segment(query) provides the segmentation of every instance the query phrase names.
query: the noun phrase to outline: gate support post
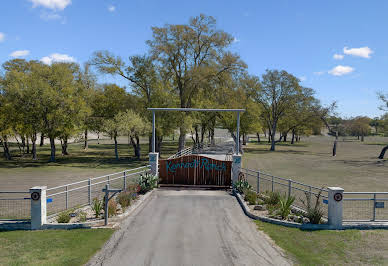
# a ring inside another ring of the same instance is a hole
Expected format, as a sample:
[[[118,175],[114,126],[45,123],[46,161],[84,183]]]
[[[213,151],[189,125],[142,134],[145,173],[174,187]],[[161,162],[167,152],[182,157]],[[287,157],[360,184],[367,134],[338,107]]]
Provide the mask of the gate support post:
[[[152,174],[158,176],[158,167],[159,153],[153,152],[151,153],[149,153],[149,160],[151,172]]]
[[[42,229],[42,227],[46,222],[47,213],[46,212],[46,191],[47,187],[45,186],[35,186],[37,187],[30,188],[29,193],[30,191],[31,199],[31,230],[37,230]]]
[[[344,189],[343,189],[339,187],[328,187],[328,222],[329,226],[333,229],[341,229],[342,227],[343,215],[343,195]]]
[[[238,177],[241,170],[242,161],[242,156],[240,155],[233,155],[232,168],[232,183],[233,185],[238,181]]]

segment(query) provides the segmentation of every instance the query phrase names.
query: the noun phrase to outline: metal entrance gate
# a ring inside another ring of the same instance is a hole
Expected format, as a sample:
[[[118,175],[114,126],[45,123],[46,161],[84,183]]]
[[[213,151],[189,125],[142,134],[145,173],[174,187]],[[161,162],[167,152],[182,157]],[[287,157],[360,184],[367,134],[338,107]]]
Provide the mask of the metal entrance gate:
[[[213,159],[205,156],[197,155],[188,155],[177,158],[164,160],[159,160],[159,170],[160,184],[198,185],[201,186],[214,186],[227,187],[231,186],[231,172],[232,162]]]

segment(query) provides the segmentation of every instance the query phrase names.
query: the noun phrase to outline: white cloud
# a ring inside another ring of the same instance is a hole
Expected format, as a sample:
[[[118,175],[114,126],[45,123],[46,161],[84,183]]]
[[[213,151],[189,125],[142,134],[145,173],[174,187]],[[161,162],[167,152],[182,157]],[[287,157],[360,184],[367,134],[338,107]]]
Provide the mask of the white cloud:
[[[319,75],[317,76],[322,75],[326,72],[322,71],[316,71],[318,72],[313,72],[314,75]]]
[[[298,78],[301,80],[299,81],[303,82],[307,80],[307,77],[306,76],[302,76]]]
[[[33,3],[33,8],[40,6],[42,6],[42,7],[54,10],[64,10],[67,6],[71,4],[72,1],[70,0],[28,0]]]
[[[30,51],[28,50],[18,50],[13,52],[8,56],[10,56],[16,58],[24,57],[28,55],[29,55]]]
[[[348,66],[339,65],[327,72],[330,74],[336,76],[340,76],[348,74],[354,71],[354,68]]]
[[[344,47],[343,52],[347,55],[351,55],[366,58],[370,58],[370,54],[371,54],[374,52],[368,47],[352,48]]]
[[[109,13],[110,12],[114,12],[116,9],[116,7],[112,5],[111,4],[108,8]]]
[[[0,42],[3,42],[5,39],[5,34],[1,32],[0,33]]]
[[[344,55],[340,54],[334,54],[333,58],[337,60],[342,60],[344,57]]]
[[[66,54],[62,54],[54,53],[52,54],[44,57],[39,60],[45,64],[50,65],[54,62],[74,62],[76,61],[75,58],[70,56]]]

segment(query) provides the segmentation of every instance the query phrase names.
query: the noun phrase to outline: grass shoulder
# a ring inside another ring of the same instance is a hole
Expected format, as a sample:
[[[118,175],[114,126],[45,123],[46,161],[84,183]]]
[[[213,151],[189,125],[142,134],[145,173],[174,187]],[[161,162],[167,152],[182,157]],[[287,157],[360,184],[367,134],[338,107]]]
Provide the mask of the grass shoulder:
[[[256,220],[257,228],[265,233],[274,240],[277,245],[283,249],[296,264],[303,265],[351,265],[358,264],[365,265],[386,264],[388,260],[388,230],[354,230],[334,231],[330,230],[310,231],[304,231],[299,229],[280,226],[262,222]]]
[[[0,232],[0,265],[83,265],[97,252],[110,237],[114,231],[113,229],[78,229],[76,230],[57,230],[35,231],[16,231]]]

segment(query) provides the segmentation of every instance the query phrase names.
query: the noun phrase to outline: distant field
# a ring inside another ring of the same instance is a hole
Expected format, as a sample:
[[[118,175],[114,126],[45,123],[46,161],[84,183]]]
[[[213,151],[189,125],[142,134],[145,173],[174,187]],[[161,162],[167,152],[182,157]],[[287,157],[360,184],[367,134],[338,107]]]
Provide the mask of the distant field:
[[[364,143],[353,137],[339,138],[336,157],[332,157],[332,150],[334,138],[323,136],[312,136],[302,138],[301,142],[293,145],[289,143],[278,143],[275,152],[270,152],[268,143],[264,141],[258,145],[255,138],[251,138],[251,142],[247,145],[243,159],[243,167],[265,171],[272,174],[317,186],[341,186],[347,191],[388,191],[388,159],[381,160],[377,158],[383,146],[388,144],[388,137],[366,137]]]
[[[119,138],[119,153],[120,159],[117,161],[114,156],[114,143],[109,139],[101,140],[99,145],[96,140],[90,141],[88,150],[83,151],[83,143],[68,144],[69,156],[61,156],[61,146],[57,144],[57,162],[53,163],[48,163],[50,152],[50,148],[48,144],[38,148],[38,161],[32,161],[31,157],[28,153],[22,157],[18,156],[18,150],[14,145],[12,152],[14,156],[13,160],[9,161],[4,160],[2,156],[0,159],[0,190],[28,190],[31,186],[44,185],[51,187],[77,181],[110,173],[116,172],[141,166],[148,164],[148,143],[145,139],[141,147],[141,159],[137,160],[134,156],[133,147],[128,145],[126,138]],[[177,142],[166,140],[162,146],[162,157],[177,152]]]

